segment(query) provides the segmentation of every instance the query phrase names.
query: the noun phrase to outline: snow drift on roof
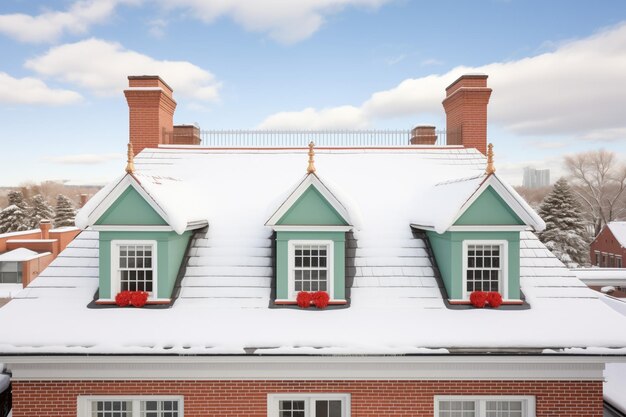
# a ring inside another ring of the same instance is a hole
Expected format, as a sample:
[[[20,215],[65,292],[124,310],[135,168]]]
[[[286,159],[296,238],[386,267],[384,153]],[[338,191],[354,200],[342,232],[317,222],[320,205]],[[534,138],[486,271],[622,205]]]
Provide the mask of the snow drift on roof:
[[[38,256],[39,256],[39,253],[25,248],[19,248],[0,254],[0,262],[20,262],[24,261],[29,260]]]
[[[614,221],[609,223],[608,222],[608,227],[616,239],[622,247],[626,248],[626,221]]]

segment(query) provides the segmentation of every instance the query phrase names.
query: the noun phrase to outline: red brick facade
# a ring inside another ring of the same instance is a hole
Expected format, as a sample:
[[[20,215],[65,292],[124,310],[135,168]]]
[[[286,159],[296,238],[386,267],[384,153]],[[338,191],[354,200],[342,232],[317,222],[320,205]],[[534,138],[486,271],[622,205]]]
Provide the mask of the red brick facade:
[[[626,259],[626,248],[622,247],[611,231],[609,227],[605,226],[599,234],[590,245],[590,258],[593,265],[604,267],[624,267],[624,262]],[[595,254],[600,254],[598,259]]]
[[[487,145],[487,107],[492,90],[487,87],[487,75],[463,75],[446,89],[446,97],[443,102],[447,121],[447,145],[462,145],[467,148],[474,148],[486,155]]]
[[[267,417],[267,394],[278,393],[346,393],[351,395],[352,417],[380,417],[384,416],[433,417],[433,399],[435,395],[533,395],[536,399],[536,417],[602,417],[602,381],[254,381],[243,380],[239,381],[65,381],[13,382],[13,417],[53,416],[62,417],[77,417],[77,396],[82,395],[184,395],[184,417],[222,416],[227,417]]]

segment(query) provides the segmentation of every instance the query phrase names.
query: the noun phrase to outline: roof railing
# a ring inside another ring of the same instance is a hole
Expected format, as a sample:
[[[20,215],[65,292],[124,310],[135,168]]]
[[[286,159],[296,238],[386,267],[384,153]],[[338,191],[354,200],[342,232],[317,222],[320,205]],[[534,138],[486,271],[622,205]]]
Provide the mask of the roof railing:
[[[200,132],[201,145],[207,147],[306,147],[312,140],[317,147],[390,147],[411,145],[412,130],[400,130],[394,129],[382,130],[375,130],[204,130]],[[434,131],[436,138],[432,146],[445,146],[449,143],[453,144],[460,143],[454,134],[454,138],[444,130]]]

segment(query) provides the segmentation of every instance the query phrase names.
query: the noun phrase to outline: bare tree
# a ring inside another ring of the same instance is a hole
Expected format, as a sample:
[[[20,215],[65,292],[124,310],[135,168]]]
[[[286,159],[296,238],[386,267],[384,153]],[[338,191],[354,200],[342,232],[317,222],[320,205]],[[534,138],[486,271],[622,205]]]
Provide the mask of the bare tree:
[[[565,166],[570,176],[570,180],[576,193],[580,199],[584,209],[593,225],[595,236],[599,233],[604,225],[613,220],[620,218],[626,214],[626,165],[617,158],[614,152],[599,150],[570,155],[565,157]]]

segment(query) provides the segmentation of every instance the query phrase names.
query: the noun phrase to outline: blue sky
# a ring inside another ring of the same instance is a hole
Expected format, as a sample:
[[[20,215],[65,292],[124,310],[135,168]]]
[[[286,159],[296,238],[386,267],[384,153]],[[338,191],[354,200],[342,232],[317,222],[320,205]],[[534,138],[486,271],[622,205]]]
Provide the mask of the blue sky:
[[[489,84],[494,90],[489,109],[489,138],[496,146],[498,171],[514,184],[520,183],[523,166],[549,167],[558,176],[562,154],[602,148],[626,155],[626,6],[622,0],[607,0],[594,2],[497,0],[455,1],[363,0],[96,0],[72,1],[3,0],[0,5],[0,103],[2,120],[0,185],[9,186],[49,179],[68,180],[74,183],[105,183],[123,170],[125,144],[128,140],[128,109],[122,92],[129,74],[159,74],[173,87],[178,104],[174,123],[197,123],[204,129],[237,128],[409,128],[422,123],[446,126],[441,102],[445,87],[463,72],[484,72],[490,76]]]

